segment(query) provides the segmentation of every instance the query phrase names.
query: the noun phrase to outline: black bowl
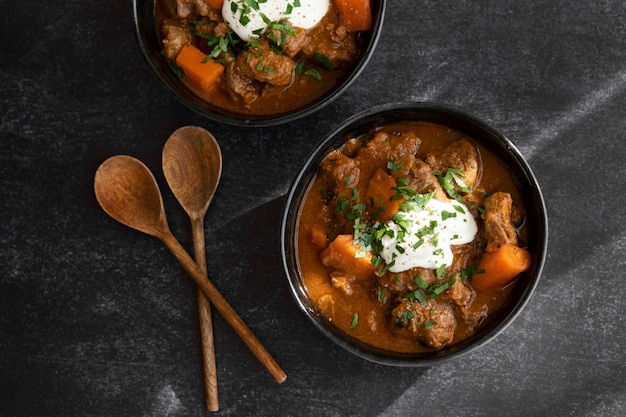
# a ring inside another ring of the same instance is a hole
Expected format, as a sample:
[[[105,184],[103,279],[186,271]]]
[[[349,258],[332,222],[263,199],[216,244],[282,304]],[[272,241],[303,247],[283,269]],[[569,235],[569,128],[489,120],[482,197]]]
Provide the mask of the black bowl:
[[[486,344],[504,330],[518,315],[530,299],[540,277],[546,256],[548,236],[547,215],[544,200],[538,184],[528,164],[510,140],[487,124],[457,109],[429,103],[393,103],[371,109],[350,118],[326,136],[311,153],[298,174],[288,194],[281,225],[281,249],[284,268],[295,300],[302,311],[321,332],[346,350],[371,361],[387,365],[404,366],[429,366],[464,355]],[[328,153],[340,147],[349,139],[361,136],[377,127],[404,121],[424,121],[447,126],[463,133],[490,149],[509,169],[527,203],[527,226],[531,232],[527,243],[532,256],[531,267],[518,278],[515,287],[507,303],[486,326],[479,329],[475,335],[463,341],[437,351],[415,354],[400,354],[373,348],[355,339],[338,328],[324,317],[308,296],[302,280],[296,255],[297,225],[303,199],[317,173],[319,165]]]
[[[268,116],[254,116],[234,113],[210,104],[199,97],[181,81],[171,69],[161,53],[161,47],[154,17],[155,0],[133,0],[135,31],[139,44],[147,61],[157,76],[170,92],[182,103],[198,113],[212,120],[238,126],[270,126],[286,123],[311,114],[323,108],[347,90],[364,69],[375,50],[382,28],[387,0],[372,0],[373,25],[371,30],[362,34],[361,41],[363,45],[363,52],[343,79],[331,90],[313,102],[304,107],[285,113]]]

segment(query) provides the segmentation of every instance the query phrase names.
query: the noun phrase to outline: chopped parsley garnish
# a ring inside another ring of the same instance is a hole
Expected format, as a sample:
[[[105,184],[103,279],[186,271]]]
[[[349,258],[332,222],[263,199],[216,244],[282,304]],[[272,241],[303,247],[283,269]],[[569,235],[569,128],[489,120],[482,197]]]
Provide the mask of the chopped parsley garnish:
[[[379,287],[377,290],[377,301],[382,303],[384,299],[385,291],[386,291],[384,287]]]
[[[479,261],[460,271],[460,276],[463,282],[470,281],[472,280],[474,275],[478,274],[485,273],[485,269],[479,269],[478,266],[480,262],[480,259]]]
[[[359,316],[358,313],[354,313],[351,324],[351,329],[355,329],[357,327],[358,323]]]
[[[332,61],[325,55],[320,53],[318,53],[314,55],[314,59],[321,64],[327,69],[331,71],[334,69],[334,65]]]
[[[444,190],[449,196],[462,203],[466,203],[464,199],[456,190],[455,183],[463,193],[468,193],[472,192],[471,186],[467,186],[463,179],[465,175],[460,169],[456,168],[449,168],[444,175],[438,172],[433,172],[440,184]]]
[[[400,169],[402,167],[402,163],[399,163],[399,164],[394,161],[391,160],[387,162],[387,168],[392,171],[396,171]]]
[[[425,294],[420,290],[422,289],[417,289],[415,290],[403,295],[403,298],[410,299],[408,300],[414,301],[416,300],[420,302],[423,306],[427,306],[427,302]]]

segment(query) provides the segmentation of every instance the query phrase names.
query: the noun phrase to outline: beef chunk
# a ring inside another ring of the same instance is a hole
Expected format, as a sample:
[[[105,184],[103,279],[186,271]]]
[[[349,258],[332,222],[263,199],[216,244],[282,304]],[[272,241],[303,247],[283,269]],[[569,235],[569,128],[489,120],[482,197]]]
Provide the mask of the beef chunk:
[[[399,163],[406,158],[414,157],[419,147],[421,141],[414,133],[409,131],[405,132],[399,132],[395,134],[383,131],[380,131],[360,150],[359,155],[362,159],[367,159],[372,166],[386,166],[388,161],[393,161]]]
[[[303,47],[307,41],[307,33],[305,29],[299,28],[293,28],[295,32],[296,36],[291,36],[282,32],[282,31],[275,29],[269,31],[269,33],[273,34],[274,38],[281,40],[280,46],[284,54],[289,57],[292,58],[301,51]]]
[[[227,23],[226,23],[220,19],[211,19],[206,17],[195,21],[194,29],[198,34],[216,36],[214,37],[222,38],[227,36],[230,29]]]
[[[441,155],[427,155],[426,162],[430,165],[434,171],[444,174],[450,168],[454,168],[460,170],[463,174],[463,179],[467,188],[472,188],[478,182],[479,176],[480,157],[477,149],[475,145],[471,143],[468,139],[462,138],[448,146]],[[457,192],[463,193],[460,185],[453,183]]]
[[[425,282],[429,284],[435,281],[436,278],[434,270],[430,269],[416,267],[409,270],[397,273],[386,272],[383,276],[378,276],[378,281],[379,285],[393,292],[403,294],[414,290],[418,287],[415,281],[416,277],[418,276]]]
[[[394,332],[400,336],[405,338],[417,340],[433,348],[438,349],[453,341],[456,326],[456,319],[450,306],[431,299],[424,305],[419,302],[406,299],[400,299],[399,303],[391,312],[391,325]]]
[[[253,80],[241,74],[236,64],[234,59],[227,59],[225,65],[225,79],[228,89],[235,97],[239,97],[243,102],[245,104],[250,104],[260,97],[261,93],[261,86]]]
[[[395,161],[401,167],[397,170],[390,173],[394,178],[410,178],[409,186],[420,194],[424,194],[434,192],[434,198],[441,201],[448,201],[448,198],[444,190],[443,190],[430,165],[423,161],[423,160],[412,155],[408,155]]]
[[[280,87],[288,87],[293,81],[295,64],[293,60],[286,56],[274,52],[270,46],[268,40],[261,40],[257,46],[252,47],[247,51],[242,52],[237,56],[236,61],[237,70],[241,75],[250,79]]]
[[[341,271],[334,271],[330,274],[331,278],[331,281],[334,287],[340,290],[348,296],[351,296],[353,293],[353,288],[354,282],[357,278],[355,276]]]
[[[186,18],[190,16],[195,13],[199,14],[202,16],[207,16],[216,14],[220,12],[213,9],[203,0],[176,0],[177,4],[177,12],[178,16],[182,18]]]
[[[346,28],[337,23],[340,19],[332,12],[326,15],[322,21],[308,32],[307,41],[302,47],[302,51],[309,59],[313,60],[316,54],[321,54],[327,57],[333,63],[335,68],[342,68],[350,64],[360,54],[360,49],[353,36],[350,36]]]
[[[273,51],[267,40],[261,40],[258,45],[238,54],[235,59],[227,58],[225,66],[225,75],[227,87],[235,96],[239,96],[245,103],[250,104],[263,95],[275,91],[279,92],[293,83],[295,64],[293,60],[286,56]]]
[[[485,226],[485,236],[487,240],[487,250],[492,250],[504,244],[512,244],[517,245],[518,242],[516,230],[512,223],[511,215],[512,211],[512,199],[509,193],[501,192],[497,192],[484,199],[485,211],[482,215]]]
[[[190,40],[190,35],[188,31],[182,27],[179,22],[171,20],[164,20],[161,30],[163,35],[163,55],[168,59],[174,60],[182,49]]]
[[[447,292],[447,295],[456,305],[461,307],[469,305],[475,295],[472,289],[464,284],[461,279],[459,275],[457,275],[454,284],[450,286]]]
[[[346,156],[341,151],[332,151],[324,160],[321,165],[320,172],[324,179],[330,186],[332,191],[337,195],[343,188],[348,188],[348,189],[357,185],[360,172],[360,169],[356,160]]]
[[[472,330],[479,326],[482,321],[488,316],[488,306],[485,304],[479,304],[475,305],[471,304],[473,305],[460,307],[461,317],[471,331]]]

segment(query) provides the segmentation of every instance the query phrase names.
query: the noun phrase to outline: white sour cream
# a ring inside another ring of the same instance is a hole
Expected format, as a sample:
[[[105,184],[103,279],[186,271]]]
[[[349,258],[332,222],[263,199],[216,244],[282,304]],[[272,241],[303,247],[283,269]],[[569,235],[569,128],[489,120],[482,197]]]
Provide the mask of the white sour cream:
[[[236,34],[244,41],[249,41],[258,37],[257,33],[261,33],[267,29],[267,25],[262,16],[268,17],[269,21],[274,22],[285,19],[289,20],[292,26],[301,28],[308,29],[314,26],[324,17],[328,10],[330,0],[299,0],[299,7],[296,0],[267,0],[264,2],[258,2],[258,10],[249,7],[247,3],[242,0],[225,0],[222,9],[222,14],[225,21]],[[242,13],[249,21],[244,24],[241,22]]]
[[[431,199],[422,210],[402,211],[398,213],[403,216],[402,225],[407,230],[402,237],[402,226],[392,220],[386,224],[386,228],[393,231],[393,236],[384,235],[381,240],[384,249],[380,254],[387,265],[391,265],[387,270],[394,273],[404,271],[416,267],[435,269],[445,265],[451,265],[453,258],[451,246],[472,242],[478,230],[476,222],[466,206],[458,202],[454,201],[448,203]]]

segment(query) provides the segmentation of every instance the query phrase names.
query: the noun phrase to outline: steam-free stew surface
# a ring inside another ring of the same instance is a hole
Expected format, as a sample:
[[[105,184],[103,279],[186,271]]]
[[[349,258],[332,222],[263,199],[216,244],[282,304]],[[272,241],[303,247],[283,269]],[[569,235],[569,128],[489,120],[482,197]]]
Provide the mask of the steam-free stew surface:
[[[207,2],[192,2],[188,0],[156,0],[155,19],[162,43],[163,54],[182,82],[200,97],[215,106],[234,113],[259,116],[283,114],[302,108],[322,97],[345,78],[362,52],[367,33],[371,28],[371,10],[369,2],[362,2],[369,26],[358,26],[352,29],[344,14],[340,13],[335,1],[328,2],[328,10],[321,20],[310,28],[297,27],[291,23],[292,15],[307,4],[316,7],[320,4],[325,4],[326,0],[299,2],[284,0],[284,8],[291,6],[292,12],[271,23],[270,29],[255,32],[257,37],[249,40],[240,38],[225,19],[221,1]],[[250,16],[257,14],[246,1],[234,1],[223,5],[239,8],[238,13],[247,8]],[[265,2],[253,2],[258,7],[274,7]],[[226,6],[227,14],[232,8]]]
[[[514,180],[497,158],[471,138],[446,127],[429,123],[411,122],[388,126],[348,142],[341,150],[331,153],[326,159],[307,193],[301,209],[297,238],[298,260],[306,293],[327,319],[349,335],[369,345],[390,351],[411,353],[436,350],[456,343],[468,337],[487,322],[507,301],[515,281],[494,290],[477,291],[472,284],[480,275],[471,276],[477,269],[487,247],[492,251],[505,243],[498,239],[514,240],[515,245],[523,247],[527,231],[524,227],[524,205]],[[399,179],[407,176],[421,193],[431,192],[434,198],[458,202],[441,192],[440,183],[435,174],[442,176],[444,169],[457,167],[441,165],[441,155],[458,144],[460,140],[476,150],[478,169],[471,193],[461,193],[465,206],[476,220],[478,231],[472,243],[453,246],[454,262],[439,269],[446,272],[439,277],[436,271],[417,267],[401,273],[384,272],[384,263],[375,268],[375,273],[355,277],[356,270],[347,271],[328,255],[330,244],[340,235],[350,235],[350,240],[354,239],[354,215],[348,220],[346,214],[361,202],[367,207],[358,217],[361,223],[374,223],[372,201],[367,201],[368,186],[376,171],[381,169]],[[485,200],[494,194],[511,197],[511,211],[502,213],[502,224],[486,224]],[[455,283],[437,296],[429,297],[429,290],[447,282]],[[513,227],[515,235],[502,238],[495,236],[501,227]],[[416,179],[410,171],[418,169],[429,171],[425,177]],[[425,295],[425,303],[411,296],[416,290]]]

